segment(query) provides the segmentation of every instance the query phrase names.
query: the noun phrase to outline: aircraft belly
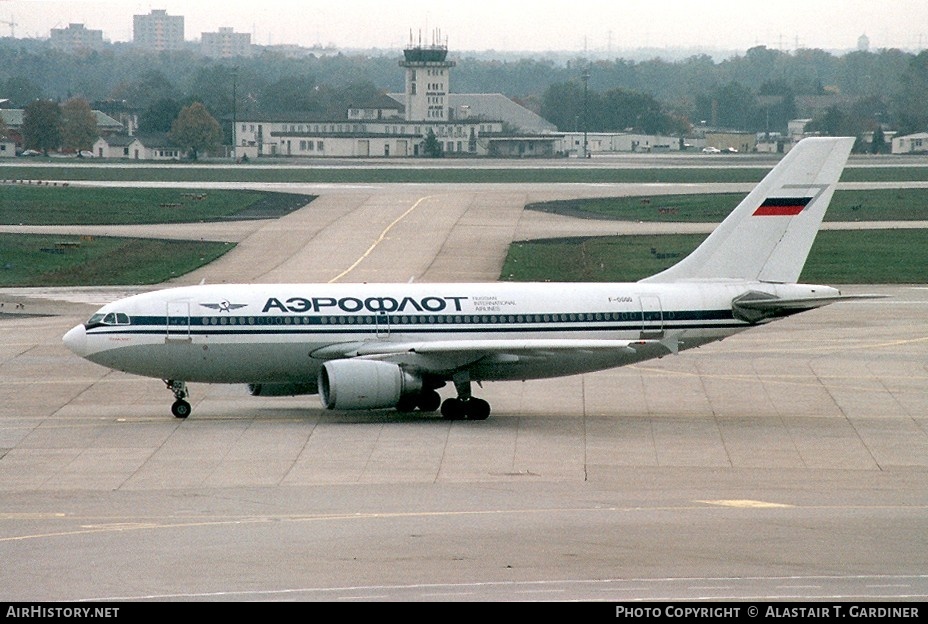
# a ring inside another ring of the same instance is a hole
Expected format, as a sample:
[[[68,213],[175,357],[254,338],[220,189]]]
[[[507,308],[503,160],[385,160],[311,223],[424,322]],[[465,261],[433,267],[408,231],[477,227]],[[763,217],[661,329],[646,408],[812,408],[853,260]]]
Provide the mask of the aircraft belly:
[[[100,351],[87,358],[96,363],[129,373],[162,379],[172,379],[190,382],[225,383],[303,382],[317,378],[319,362],[308,356],[314,348],[306,344],[268,343],[221,343],[163,342],[138,344]]]
[[[242,341],[214,334],[167,339],[162,335],[135,336],[131,338],[112,334],[98,334],[95,338],[100,348],[87,357],[93,362],[129,373],[164,379],[216,383],[243,383],[304,382],[314,380],[323,361],[312,354],[327,350],[349,357],[351,349],[340,345],[376,345],[379,341],[366,340],[364,335],[345,336],[362,340],[333,343],[328,336],[294,342],[279,339],[261,340],[256,337]],[[569,350],[515,354],[495,353],[480,354],[463,348],[461,354],[445,353],[441,357],[416,354],[391,356],[392,361],[443,377],[466,368],[475,379],[502,380],[546,378],[601,370],[621,366],[670,353],[648,349],[633,353],[621,351]],[[683,350],[721,339],[739,331],[735,328],[697,329],[678,331],[668,328],[666,339],[678,339],[677,349]],[[423,342],[454,338],[453,334],[439,333],[429,336],[396,334],[382,344],[413,339]],[[577,339],[603,337],[599,335],[564,331],[527,337]],[[619,332],[609,334],[610,339],[635,340],[637,332]]]

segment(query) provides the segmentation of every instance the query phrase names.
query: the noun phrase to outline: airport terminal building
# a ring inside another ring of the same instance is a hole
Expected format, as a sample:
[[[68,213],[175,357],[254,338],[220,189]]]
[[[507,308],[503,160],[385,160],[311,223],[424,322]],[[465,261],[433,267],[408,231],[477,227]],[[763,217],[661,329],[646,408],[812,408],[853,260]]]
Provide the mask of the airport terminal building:
[[[238,122],[236,129],[236,157],[279,156],[324,157],[404,157],[425,155],[425,145],[431,131],[444,153],[450,155],[489,155],[491,147],[488,135],[502,133],[502,121],[459,122],[455,123],[414,122],[397,119],[370,121],[351,120],[337,121],[321,121],[288,116],[280,118],[259,118]]]
[[[398,64],[405,69],[405,86],[403,94],[391,94],[348,110],[344,119],[326,120],[299,113],[283,116],[251,116],[236,120],[234,124],[235,157],[284,156],[315,157],[412,157],[427,155],[427,143],[446,156],[489,156],[550,157],[556,155],[562,136],[551,123],[500,94],[450,94],[450,73],[456,62],[447,59],[447,47],[443,45],[410,46],[404,50],[404,57]]]

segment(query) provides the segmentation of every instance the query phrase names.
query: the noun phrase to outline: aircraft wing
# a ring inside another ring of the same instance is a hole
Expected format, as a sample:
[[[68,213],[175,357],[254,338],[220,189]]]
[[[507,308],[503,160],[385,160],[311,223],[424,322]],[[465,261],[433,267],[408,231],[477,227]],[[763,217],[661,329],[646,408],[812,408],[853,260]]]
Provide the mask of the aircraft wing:
[[[625,355],[631,360],[643,359],[665,355],[676,351],[676,345],[654,340],[542,339],[480,339],[474,340],[450,340],[394,343],[382,341],[331,345],[313,352],[312,357],[319,359],[331,359],[354,358],[373,359],[414,366],[422,370],[437,373],[447,372],[482,361],[503,362],[525,358],[553,358],[569,354],[575,357],[602,355],[608,353],[618,356]]]

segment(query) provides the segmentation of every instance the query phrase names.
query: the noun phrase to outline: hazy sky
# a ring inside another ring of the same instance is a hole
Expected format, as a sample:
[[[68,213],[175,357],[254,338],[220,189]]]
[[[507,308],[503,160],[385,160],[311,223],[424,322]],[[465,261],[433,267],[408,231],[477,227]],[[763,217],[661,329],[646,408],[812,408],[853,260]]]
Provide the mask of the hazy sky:
[[[9,21],[14,21],[16,37],[48,37],[51,29],[78,22],[103,32],[107,41],[131,41],[133,15],[160,9],[185,17],[185,39],[198,40],[202,32],[215,32],[222,25],[253,34],[252,42],[262,44],[334,45],[340,48],[400,48],[409,41],[410,31],[430,43],[434,29],[440,29],[451,50],[569,50],[597,52],[643,47],[675,47],[742,50],[758,45],[787,50],[804,47],[841,51],[855,48],[860,35],[867,34],[871,50],[894,47],[917,51],[928,45],[928,0],[455,0],[228,0],[222,1],[178,0],[139,1],[133,0],[0,0],[0,36],[10,36]]]

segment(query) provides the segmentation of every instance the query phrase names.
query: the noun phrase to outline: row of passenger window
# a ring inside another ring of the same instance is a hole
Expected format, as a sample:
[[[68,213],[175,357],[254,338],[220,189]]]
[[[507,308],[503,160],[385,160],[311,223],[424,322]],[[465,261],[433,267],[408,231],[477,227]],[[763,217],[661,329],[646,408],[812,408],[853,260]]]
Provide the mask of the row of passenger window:
[[[308,316],[234,317],[217,316],[203,317],[201,321],[203,325],[303,325],[311,324],[334,325],[372,325],[443,324],[478,324],[564,322],[605,321],[642,321],[642,313],[616,312],[609,313],[523,315],[421,315],[371,316],[326,316],[312,317]],[[660,313],[654,317],[647,317],[651,320],[660,320]]]

